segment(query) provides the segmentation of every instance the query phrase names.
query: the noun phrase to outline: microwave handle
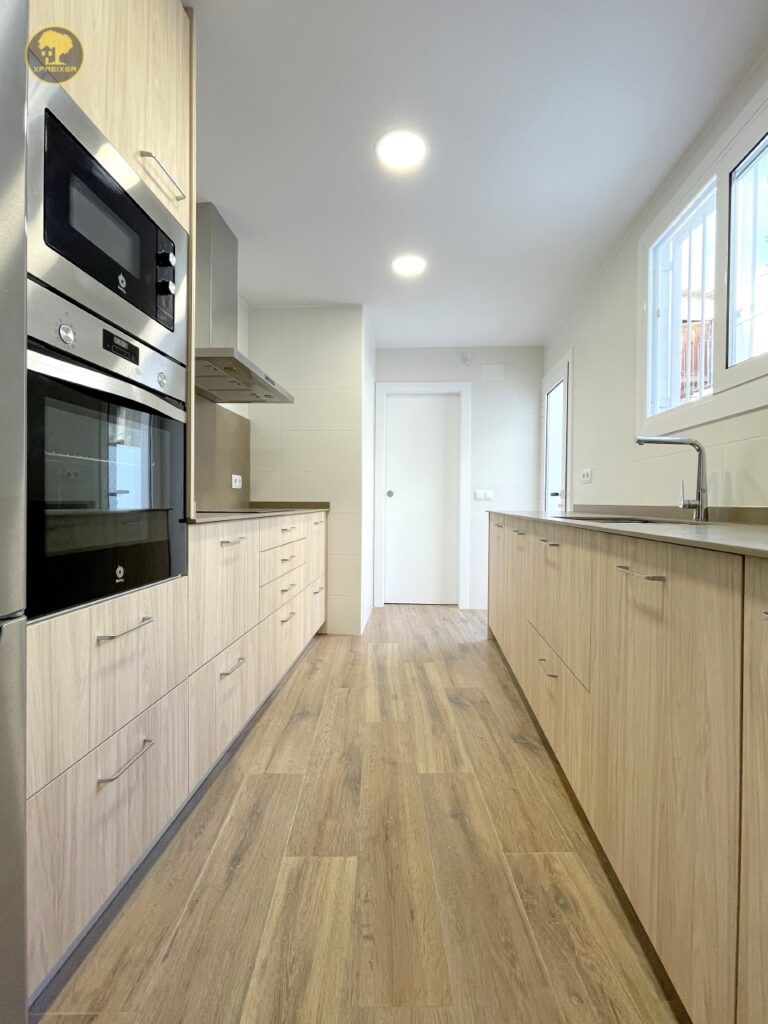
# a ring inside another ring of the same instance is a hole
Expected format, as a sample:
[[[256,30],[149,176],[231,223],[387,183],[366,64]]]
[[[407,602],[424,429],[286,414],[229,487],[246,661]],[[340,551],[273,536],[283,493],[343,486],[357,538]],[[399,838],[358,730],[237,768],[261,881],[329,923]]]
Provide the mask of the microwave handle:
[[[137,403],[178,421],[185,423],[187,419],[186,412],[167,402],[160,396],[121,379],[108,376],[87,367],[27,349],[27,367],[29,371],[112,396],[121,397]]]
[[[187,198],[186,194],[178,182],[164,163],[153,151],[141,150],[139,156],[154,160],[158,166],[177,190],[176,200],[181,201]]]

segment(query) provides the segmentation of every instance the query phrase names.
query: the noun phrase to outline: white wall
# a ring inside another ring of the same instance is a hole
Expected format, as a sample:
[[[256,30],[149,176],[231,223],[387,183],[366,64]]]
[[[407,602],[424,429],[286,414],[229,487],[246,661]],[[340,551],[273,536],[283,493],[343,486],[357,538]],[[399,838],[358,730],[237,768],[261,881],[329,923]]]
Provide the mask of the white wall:
[[[487,607],[487,569],[488,509],[499,509],[523,511],[538,508],[539,451],[541,389],[544,352],[542,348],[474,348],[467,350],[472,358],[469,366],[463,365],[461,348],[404,349],[378,349],[375,379],[380,382],[418,382],[471,381],[471,488],[493,490],[495,499],[490,502],[472,502],[470,557],[470,605],[476,608]]]
[[[306,308],[252,308],[250,312],[250,358],[294,395],[296,404],[252,406],[251,499],[261,501],[330,501],[328,552],[328,632],[358,634],[361,629],[361,574],[363,479],[363,379],[364,375],[363,310],[358,306]]]
[[[375,468],[375,411],[376,389],[376,356],[375,341],[366,313],[363,315],[363,367],[362,450],[361,561],[361,624],[364,629],[372,611],[374,599],[374,490]]]
[[[545,354],[548,368],[567,350],[573,348],[573,463],[572,498],[575,504],[676,505],[681,478],[685,477],[687,493],[694,494],[696,459],[691,450],[636,446],[638,389],[639,245],[643,235],[768,78],[768,64],[764,63],[722,107],[720,113],[648,204],[586,292],[554,334]],[[700,426],[691,426],[689,432],[707,447],[710,506],[768,506],[768,409],[764,409]],[[593,484],[581,484],[580,475],[583,468],[592,468]],[[768,406],[768,382],[764,397]]]

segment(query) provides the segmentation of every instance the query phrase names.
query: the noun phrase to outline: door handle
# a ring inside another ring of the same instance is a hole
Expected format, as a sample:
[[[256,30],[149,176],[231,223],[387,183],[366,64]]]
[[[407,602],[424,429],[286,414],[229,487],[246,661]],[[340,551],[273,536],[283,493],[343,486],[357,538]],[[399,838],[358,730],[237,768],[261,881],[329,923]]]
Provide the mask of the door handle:
[[[393,490],[387,490],[386,494],[388,498],[389,497],[392,497],[394,494]]]

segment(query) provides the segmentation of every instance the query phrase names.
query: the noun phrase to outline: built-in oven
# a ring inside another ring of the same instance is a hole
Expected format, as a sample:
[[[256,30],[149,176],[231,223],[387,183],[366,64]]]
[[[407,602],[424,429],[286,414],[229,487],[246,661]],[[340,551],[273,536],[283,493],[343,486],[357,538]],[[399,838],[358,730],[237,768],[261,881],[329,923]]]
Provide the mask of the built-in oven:
[[[186,532],[184,506],[186,370],[183,366],[33,281],[28,281],[27,470],[27,610],[30,619],[121,593],[186,573]]]
[[[165,206],[61,87],[33,79],[29,88],[27,170],[28,272],[34,280],[178,362],[187,364],[187,234]]]

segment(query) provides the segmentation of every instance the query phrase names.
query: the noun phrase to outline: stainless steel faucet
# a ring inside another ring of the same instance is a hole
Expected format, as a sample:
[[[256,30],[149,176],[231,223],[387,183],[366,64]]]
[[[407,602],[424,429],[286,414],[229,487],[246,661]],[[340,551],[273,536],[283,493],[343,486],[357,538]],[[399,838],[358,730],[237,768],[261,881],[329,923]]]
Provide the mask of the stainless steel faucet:
[[[706,521],[708,517],[707,493],[706,458],[705,451],[701,443],[694,439],[686,436],[653,436],[637,435],[635,441],[638,445],[655,444],[690,446],[697,452],[698,459],[697,472],[697,487],[695,499],[686,499],[684,479],[681,484],[679,507],[683,509],[692,509],[694,513],[694,521]]]

